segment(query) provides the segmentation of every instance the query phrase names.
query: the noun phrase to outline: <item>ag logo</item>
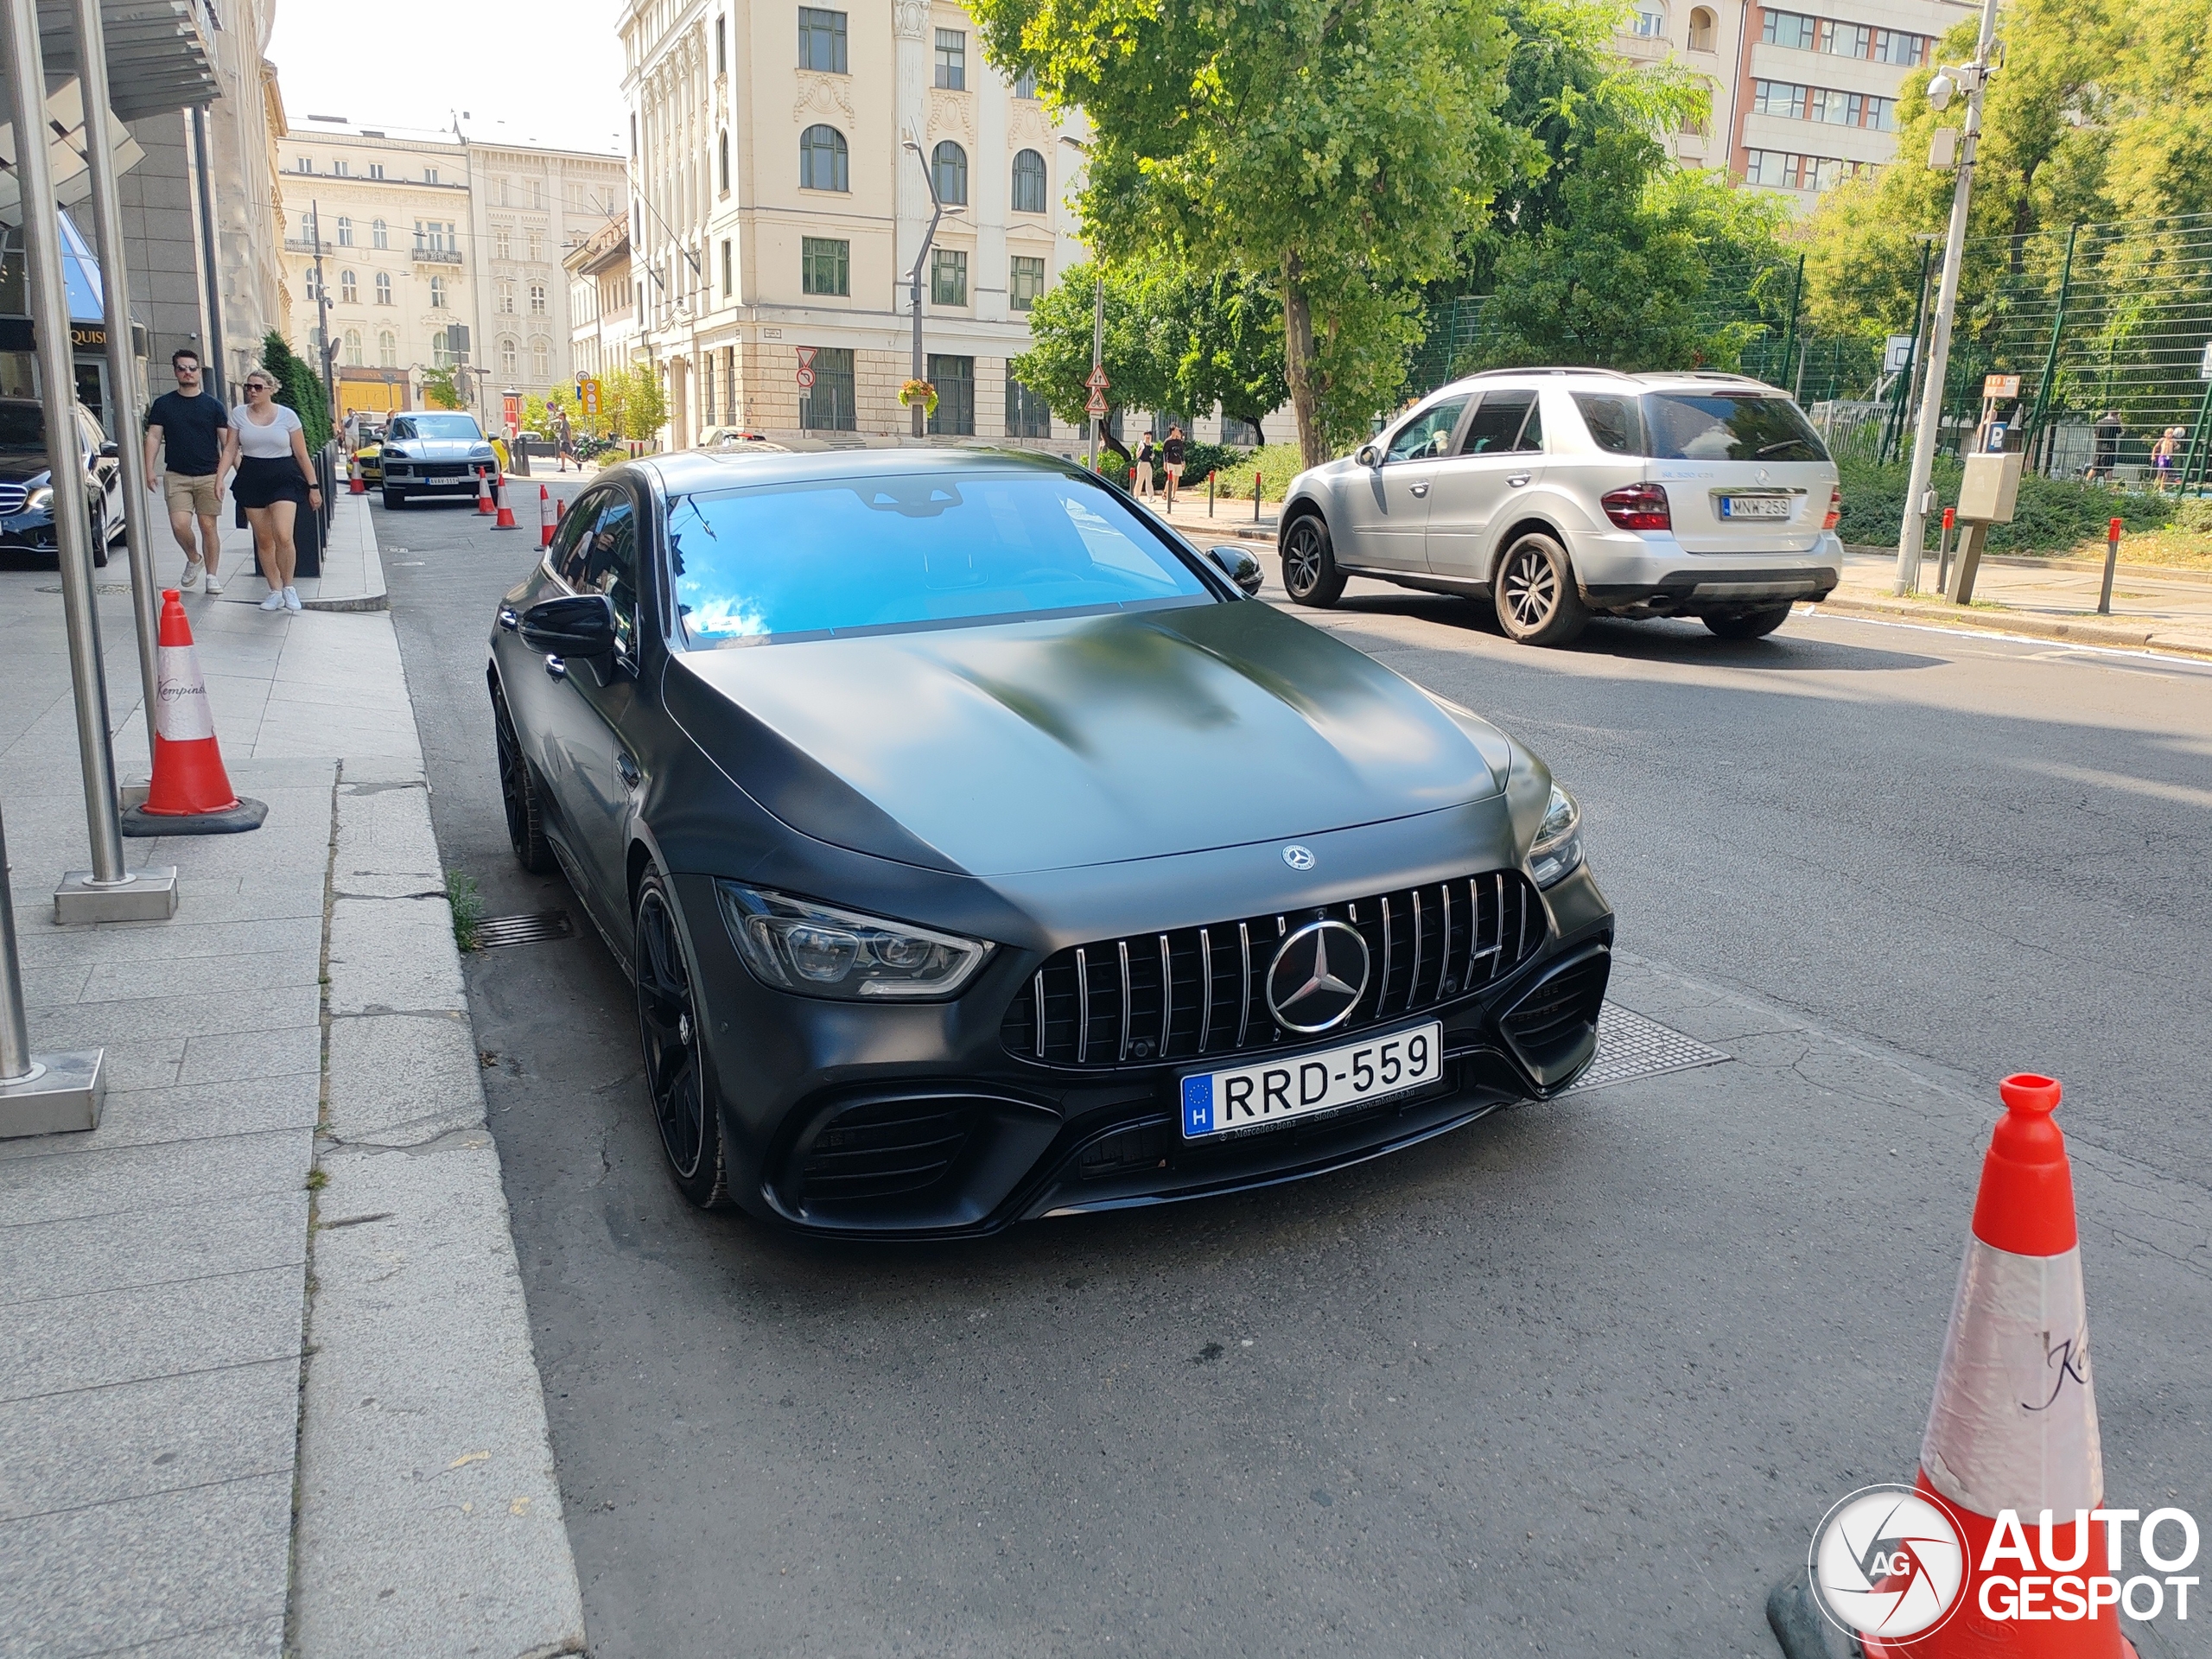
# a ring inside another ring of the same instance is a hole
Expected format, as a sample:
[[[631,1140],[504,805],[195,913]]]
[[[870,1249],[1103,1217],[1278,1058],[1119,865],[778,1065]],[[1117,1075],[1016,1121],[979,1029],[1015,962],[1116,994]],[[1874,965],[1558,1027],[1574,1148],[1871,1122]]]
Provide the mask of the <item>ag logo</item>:
[[[1863,1636],[1896,1639],[1921,1636],[1943,1624],[1962,1599],[1967,1563],[1958,1528],[1938,1505],[1910,1487],[1884,1485],[1863,1489],[1834,1505],[1816,1529],[1808,1565],[1815,1598],[1827,1617],[1848,1631]]]
[[[1311,870],[1316,866],[1316,858],[1311,849],[1302,845],[1293,843],[1286,846],[1282,851],[1283,860],[1290,868],[1300,872]]]

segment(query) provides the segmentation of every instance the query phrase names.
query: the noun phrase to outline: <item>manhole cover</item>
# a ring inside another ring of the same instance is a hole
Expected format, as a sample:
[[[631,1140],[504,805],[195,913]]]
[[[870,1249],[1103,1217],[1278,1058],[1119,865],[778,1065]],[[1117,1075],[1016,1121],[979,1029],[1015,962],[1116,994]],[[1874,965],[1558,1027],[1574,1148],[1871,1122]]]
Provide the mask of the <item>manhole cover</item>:
[[[126,594],[133,591],[130,584],[101,583],[96,585],[95,593],[105,595]],[[60,584],[38,586],[35,590],[40,593],[59,594],[65,591]]]
[[[1597,1035],[1596,1055],[1591,1066],[1567,1092],[1600,1088],[1643,1077],[1700,1067],[1726,1061],[1733,1058],[1608,1001],[1602,1007]]]
[[[539,913],[483,918],[474,929],[474,947],[480,950],[563,938],[571,936],[571,925],[566,912],[558,909]]]

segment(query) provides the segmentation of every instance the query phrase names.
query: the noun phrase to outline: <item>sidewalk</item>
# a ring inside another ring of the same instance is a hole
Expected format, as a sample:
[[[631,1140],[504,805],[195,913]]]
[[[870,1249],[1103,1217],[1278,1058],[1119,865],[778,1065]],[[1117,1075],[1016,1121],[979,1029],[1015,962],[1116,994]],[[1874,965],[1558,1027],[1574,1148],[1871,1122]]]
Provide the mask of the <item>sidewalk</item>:
[[[232,783],[271,809],[257,833],[125,842],[129,863],[178,867],[180,908],[168,922],[57,928],[52,887],[87,857],[58,582],[50,568],[0,569],[9,696],[0,702],[0,780],[35,1050],[105,1046],[109,1093],[99,1129],[0,1142],[0,1652],[21,1656],[436,1655],[581,1651],[582,1613],[429,812],[415,724],[390,618],[381,613],[265,614],[243,554],[226,553],[226,594],[186,600]],[[127,587],[103,580],[99,604],[118,777],[143,781],[147,756]],[[384,581],[365,502],[341,499],[321,600],[380,601]],[[162,546],[156,569],[173,582],[180,558]]]

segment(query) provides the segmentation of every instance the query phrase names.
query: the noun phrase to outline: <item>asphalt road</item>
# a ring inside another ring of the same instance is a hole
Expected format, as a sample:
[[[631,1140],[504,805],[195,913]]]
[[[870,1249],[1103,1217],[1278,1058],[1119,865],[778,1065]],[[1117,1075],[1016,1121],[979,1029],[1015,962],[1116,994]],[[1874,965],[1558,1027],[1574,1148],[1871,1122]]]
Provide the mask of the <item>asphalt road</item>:
[[[1830,1501],[1866,1481],[1910,1477],[1997,1076],[2038,1068],[2067,1082],[2062,1119],[2077,1150],[2111,1490],[2212,1511],[2212,1205],[2205,900],[2212,858],[2212,668],[1826,618],[1796,618],[1770,641],[1727,645],[1693,624],[1600,624],[1564,653],[1511,647],[1459,602],[1374,589],[1316,620],[1531,741],[1584,804],[1593,864],[1621,916],[1622,999],[1735,1055],[1735,1061],[1516,1109],[1402,1160],[1243,1199],[1034,1226],[982,1245],[889,1252],[812,1245],[684,1207],[666,1179],[640,1087],[627,986],[593,936],[480,954],[467,968],[595,1655],[1773,1653],[1759,1606]],[[536,556],[529,540],[436,506],[377,517],[446,862],[478,880],[493,915],[577,906],[560,883],[521,874],[505,844],[483,688],[484,644],[496,599]]]

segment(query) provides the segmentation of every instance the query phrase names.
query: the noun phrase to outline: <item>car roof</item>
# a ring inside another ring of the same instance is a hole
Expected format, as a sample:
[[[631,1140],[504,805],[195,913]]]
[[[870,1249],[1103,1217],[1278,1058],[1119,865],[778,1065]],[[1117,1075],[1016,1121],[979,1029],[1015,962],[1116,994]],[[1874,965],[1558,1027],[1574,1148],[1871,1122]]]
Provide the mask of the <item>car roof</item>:
[[[1058,456],[963,441],[905,439],[830,440],[792,438],[726,451],[686,451],[645,456],[608,470],[607,476],[630,468],[652,474],[665,493],[677,493],[817,480],[1025,468],[1043,474],[1090,475],[1081,467]]]
[[[1730,391],[1751,395],[1784,396],[1783,390],[1741,374],[1713,371],[1627,372],[1599,367],[1528,366],[1484,370],[1451,382],[1451,388],[1476,389],[1486,382],[1501,378],[1573,378],[1579,381],[1594,382],[1627,391]]]

